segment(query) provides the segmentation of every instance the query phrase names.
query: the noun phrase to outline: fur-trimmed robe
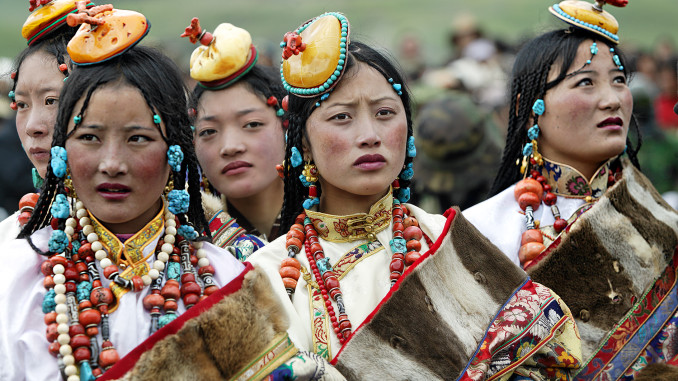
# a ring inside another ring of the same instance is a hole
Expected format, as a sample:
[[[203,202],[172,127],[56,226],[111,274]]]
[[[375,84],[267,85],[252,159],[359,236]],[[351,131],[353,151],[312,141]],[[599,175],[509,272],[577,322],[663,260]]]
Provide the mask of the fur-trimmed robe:
[[[339,380],[344,378],[322,359],[298,351],[285,335],[288,323],[280,305],[273,295],[269,281],[261,271],[254,269],[250,265],[238,278],[156,333],[104,374],[101,380],[117,378],[124,380],[194,380],[251,379],[242,375],[244,369],[250,368],[249,377],[257,373],[261,367],[251,364],[264,354],[266,371],[258,375],[257,380],[267,376],[273,371],[292,373],[300,380],[309,379]],[[270,348],[272,343],[281,343],[274,356]],[[300,367],[303,361],[314,366]]]
[[[676,280],[676,260],[678,256],[678,213],[665,202],[644,175],[624,160],[623,177],[588,211],[581,216],[538,258],[536,265],[527,268],[527,272],[535,280],[553,289],[571,309],[581,334],[584,358],[588,360],[587,365],[577,376],[582,379],[630,379],[649,363],[670,361],[678,355],[677,323],[678,303]],[[677,368],[666,367],[676,375]]]

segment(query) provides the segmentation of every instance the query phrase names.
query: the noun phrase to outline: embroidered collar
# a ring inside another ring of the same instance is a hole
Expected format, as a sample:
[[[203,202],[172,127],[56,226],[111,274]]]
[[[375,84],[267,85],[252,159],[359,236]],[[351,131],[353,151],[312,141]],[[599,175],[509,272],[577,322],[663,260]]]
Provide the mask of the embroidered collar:
[[[333,242],[348,242],[365,239],[372,241],[376,239],[376,234],[390,226],[392,205],[393,201],[392,191],[389,191],[387,194],[371,206],[368,213],[360,213],[344,216],[339,216],[326,214],[311,210],[305,211],[317,230],[319,236],[328,241]]]
[[[587,179],[576,169],[568,165],[551,161],[544,157],[544,163],[541,169],[541,175],[545,177],[548,183],[552,188],[552,192],[559,196],[570,198],[578,198],[587,199],[587,203],[598,199],[604,194],[608,187],[608,175],[617,157],[610,159],[599,168],[591,179]]]
[[[153,243],[163,230],[164,224],[165,205],[163,207],[158,214],[139,231],[133,235],[123,243],[119,240],[117,236],[111,232],[98,221],[92,214],[88,212],[95,232],[98,236],[100,241],[108,252],[109,259],[122,270],[128,267],[135,267],[140,263],[145,263],[149,256],[154,254],[153,250],[144,255],[144,250],[149,244]]]

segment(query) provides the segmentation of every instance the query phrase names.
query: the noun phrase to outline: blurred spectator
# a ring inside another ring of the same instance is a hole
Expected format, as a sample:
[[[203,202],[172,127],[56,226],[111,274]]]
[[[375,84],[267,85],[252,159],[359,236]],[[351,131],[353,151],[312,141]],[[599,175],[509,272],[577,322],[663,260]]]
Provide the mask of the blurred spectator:
[[[475,40],[483,37],[483,33],[478,24],[476,18],[473,14],[461,12],[456,15],[452,22],[452,26],[449,36],[449,43],[453,50],[453,55],[448,62],[449,63],[459,58],[466,47]]]
[[[400,39],[398,61],[406,76],[407,83],[411,83],[419,80],[425,68],[425,63],[423,58],[423,54],[421,50],[421,43],[418,37],[411,33],[405,33]]]
[[[674,112],[674,106],[678,101],[678,81],[677,60],[674,58],[660,65],[658,71],[657,82],[660,90],[659,94],[655,100],[654,105],[655,118],[658,126],[663,129],[670,130],[678,129],[678,116]]]
[[[418,153],[415,163],[414,194],[417,198],[416,203],[431,213],[440,213],[457,204],[462,210],[485,199],[501,159],[502,148],[499,134],[490,117],[472,102],[468,95],[455,92],[448,92],[422,106],[415,122]]]

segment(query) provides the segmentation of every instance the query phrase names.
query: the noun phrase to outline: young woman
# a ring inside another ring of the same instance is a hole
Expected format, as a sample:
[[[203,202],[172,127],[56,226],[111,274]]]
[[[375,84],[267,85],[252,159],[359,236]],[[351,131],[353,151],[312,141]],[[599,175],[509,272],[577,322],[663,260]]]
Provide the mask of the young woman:
[[[234,231],[242,230],[253,238],[254,248],[248,240],[241,240],[234,245],[237,249],[236,256],[243,261],[256,249],[279,235],[280,211],[283,199],[283,182],[275,168],[284,160],[284,145],[283,112],[281,105],[283,90],[273,68],[256,65],[258,54],[247,31],[229,24],[220,24],[212,34],[202,31],[196,17],[184,33],[195,42],[199,40],[203,45],[197,48],[191,57],[191,77],[199,82],[194,89],[195,131],[194,142],[199,161],[211,188],[221,195],[221,200],[212,200],[206,197],[205,205],[215,243],[224,246],[233,244]]]
[[[350,41],[347,17],[337,13],[326,13],[285,35],[282,72],[286,89],[291,92],[289,104],[290,119],[285,166],[285,199],[281,226],[289,233],[254,253],[248,260],[266,271],[290,321],[289,335],[296,345],[330,359],[346,377],[356,379],[395,378],[482,378],[497,374],[546,378],[564,377],[578,365],[578,344],[568,311],[546,287],[534,284],[453,209],[446,216],[431,215],[407,203],[415,148],[413,139],[409,93],[398,70],[383,54],[362,43]],[[534,322],[545,330],[534,331]],[[561,358],[550,355],[561,352]]]
[[[192,147],[186,93],[179,71],[170,59],[153,49],[135,46],[148,30],[147,19],[134,11],[109,10],[84,17],[95,25],[108,24],[109,28],[83,26],[69,44],[69,53],[78,66],[63,88],[45,184],[34,213],[17,240],[6,242],[0,251],[3,260],[14,265],[0,270],[0,374],[3,379],[55,380],[61,377],[68,380],[91,379],[104,373],[102,379],[123,377],[129,370],[130,377],[194,379],[228,378],[242,374],[266,376],[284,363],[282,371],[303,374],[294,363],[303,363],[310,375],[321,374],[325,363],[306,354],[300,354],[285,335],[286,321],[281,318],[266,278],[209,242],[209,229],[201,207],[199,167]],[[101,38],[103,31],[119,39],[117,44],[102,44],[96,49],[84,49],[83,40]]]
[[[21,33],[30,45],[16,57],[12,74],[13,88],[9,94],[12,109],[16,110],[16,127],[23,148],[34,167],[32,174],[34,186],[40,188],[47,169],[54,125],[59,101],[59,94],[65,79],[69,73],[69,62],[66,45],[77,29],[66,24],[66,15],[74,10],[76,6],[74,0],[57,0],[41,6],[31,3],[32,14],[27,18]],[[0,223],[0,242],[15,238],[21,227],[28,221],[38,198],[37,193],[28,193],[20,201],[18,211]],[[86,8],[92,7],[93,3],[87,2]]]
[[[490,199],[466,211],[464,215],[511,259],[522,266],[533,279],[553,289],[572,310],[581,334],[585,365],[577,378],[631,379],[649,363],[675,361],[674,336],[677,309],[675,256],[678,243],[678,213],[667,205],[645,177],[638,171],[637,150],[628,135],[629,129],[638,130],[632,116],[633,102],[627,83],[628,74],[622,54],[617,46],[616,21],[609,13],[596,10],[601,4],[564,2],[551,8],[552,13],[572,24],[573,28],[546,33],[527,43],[518,55],[513,70],[511,110],[507,142],[500,171],[496,176]],[[595,18],[581,21],[574,16]],[[591,29],[590,24],[604,26]]]

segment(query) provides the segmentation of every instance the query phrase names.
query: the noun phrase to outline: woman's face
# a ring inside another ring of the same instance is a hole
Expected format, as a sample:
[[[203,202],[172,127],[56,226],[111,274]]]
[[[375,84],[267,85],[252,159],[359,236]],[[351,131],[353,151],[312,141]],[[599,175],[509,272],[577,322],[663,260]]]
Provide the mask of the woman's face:
[[[377,71],[365,64],[359,63],[352,70],[346,73],[340,84],[320,106],[315,109],[307,120],[306,129],[307,143],[304,148],[305,156],[312,158],[318,169],[320,182],[324,196],[369,196],[382,195],[401,171],[405,158],[407,135],[407,117],[403,103],[391,84]]]
[[[541,131],[538,141],[540,152],[548,159],[570,165],[576,169],[589,168],[595,169],[602,163],[624,151],[633,107],[632,97],[624,73],[613,63],[613,54],[603,42],[597,42],[599,52],[592,58],[590,49],[593,41],[587,40],[579,46],[576,57],[565,79],[547,92],[544,98],[546,112],[537,120]],[[549,81],[555,79],[560,68],[553,66],[549,75]],[[585,65],[590,58],[592,63]]]
[[[138,89],[127,84],[117,85],[105,85],[94,91],[79,126],[66,143],[68,162],[75,190],[78,197],[95,217],[114,233],[125,234],[137,232],[159,212],[162,202],[160,197],[168,179],[167,146],[153,120],[153,114]],[[68,127],[69,132],[74,129],[73,117],[77,115],[84,101],[84,97],[76,105]],[[161,125],[165,134],[164,121]]]
[[[57,116],[59,96],[65,77],[58,69],[58,64],[56,58],[43,51],[38,51],[25,58],[19,69],[19,75],[15,90],[15,98],[17,105],[16,123],[17,131],[23,147],[31,162],[44,179],[50,156],[50,150],[55,121]]]
[[[281,182],[275,166],[284,160],[284,135],[280,120],[276,115],[276,111],[252,91],[242,82],[218,91],[206,91],[201,95],[197,118],[195,144],[197,157],[211,184],[221,193],[231,199],[247,198],[256,195],[269,187],[275,182]]]

